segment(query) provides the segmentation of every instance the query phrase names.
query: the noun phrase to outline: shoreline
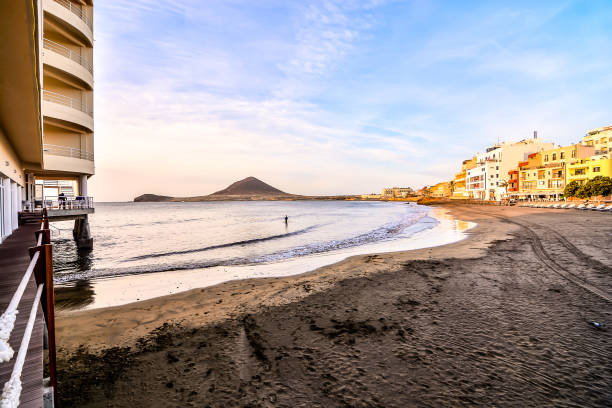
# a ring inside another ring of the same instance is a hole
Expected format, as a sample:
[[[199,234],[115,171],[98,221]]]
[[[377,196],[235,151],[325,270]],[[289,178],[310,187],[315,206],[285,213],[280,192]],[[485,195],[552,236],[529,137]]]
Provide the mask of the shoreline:
[[[612,217],[601,213],[507,207],[447,205],[454,217],[479,223],[466,239],[444,246],[401,252],[356,256],[303,275],[235,281],[118,307],[60,314],[57,320],[57,336],[60,347],[60,384],[80,392],[74,406],[101,406],[101,400],[114,406],[145,407],[164,400],[167,406],[386,406],[523,406],[564,405],[603,406],[611,400],[612,379],[604,374],[611,355],[612,332],[591,328],[589,321],[611,322],[611,304],[562,276],[569,271],[606,293],[612,293]],[[103,386],[90,373],[92,364],[109,379]]]
[[[393,261],[394,255],[403,255],[412,260],[438,258],[440,253],[447,253],[459,258],[477,256],[488,247],[489,241],[506,238],[506,234],[499,231],[489,231],[484,238],[482,229],[486,227],[477,225],[466,229],[464,237],[449,243],[414,249],[362,254],[346,256],[336,262],[328,263],[308,271],[276,277],[260,277],[241,279],[233,279],[209,286],[195,288],[118,305],[87,309],[56,309],[58,321],[64,318],[72,320],[77,318],[86,320],[85,326],[95,325],[99,327],[85,337],[92,340],[84,342],[94,349],[99,349],[109,346],[124,346],[132,344],[139,338],[165,323],[170,319],[185,322],[185,316],[203,307],[211,307],[212,311],[204,312],[206,323],[218,322],[239,313],[250,313],[257,309],[237,307],[237,301],[228,302],[227,294],[244,304],[261,303],[257,306],[264,307],[294,302],[313,293],[328,289],[340,280],[350,277],[366,277],[379,272],[388,266],[388,262],[381,262],[383,257]],[[103,320],[117,312],[147,316],[141,319],[130,319],[128,324],[136,323],[136,328],[122,327],[116,331],[121,335],[119,339],[115,338],[115,330],[108,330],[106,325],[90,323],[100,318]],[[69,349],[77,348],[79,337],[67,336],[64,345]],[[370,268],[358,274],[352,275],[354,267],[364,264],[369,264]],[[437,206],[448,214],[453,214],[453,206]],[[208,298],[210,301],[196,302],[188,308],[189,303],[198,298]],[[62,336],[64,329],[63,324],[57,324],[58,337]],[[154,279],[157,273],[134,276]],[[120,283],[128,277],[107,279]],[[104,340],[96,345],[93,339],[98,337]],[[475,239],[474,248],[465,241]],[[267,294],[261,294],[267,288],[273,292]],[[299,285],[307,285],[307,288],[300,289]],[[176,273],[168,273],[170,279]],[[168,312],[174,308],[181,310]],[[371,266],[380,264],[380,268]],[[419,233],[433,232],[426,230]],[[245,296],[236,297],[238,293]]]
[[[228,281],[296,276],[312,272],[320,268],[335,264],[353,256],[381,253],[399,252],[443,245],[466,238],[466,232],[473,226],[468,222],[463,222],[449,215],[448,210],[435,207],[429,207],[425,216],[436,220],[436,225],[430,227],[420,221],[406,228],[418,230],[407,237],[386,241],[377,241],[352,247],[316,253],[263,264],[219,266],[203,269],[191,269],[102,277],[56,284],[56,310],[60,312],[69,312],[83,310],[90,310],[123,305],[131,303],[179,293],[190,290],[211,287]]]

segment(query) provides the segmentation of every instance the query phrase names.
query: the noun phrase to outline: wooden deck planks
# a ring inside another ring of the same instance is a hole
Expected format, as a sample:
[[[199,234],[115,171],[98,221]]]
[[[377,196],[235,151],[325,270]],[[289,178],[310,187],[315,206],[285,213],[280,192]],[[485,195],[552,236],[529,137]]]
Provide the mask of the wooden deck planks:
[[[19,228],[0,245],[0,314],[5,311],[30,262],[28,248],[36,245],[34,230],[39,230],[39,224],[24,225]],[[22,382],[21,407],[42,407],[43,379],[43,341],[44,319],[41,306],[39,302],[36,320],[30,341],[28,351],[21,378]],[[33,274],[18,307],[19,313],[10,340],[11,346],[16,353],[10,362],[0,363],[0,390],[11,375],[15,361],[27,323],[37,289]]]

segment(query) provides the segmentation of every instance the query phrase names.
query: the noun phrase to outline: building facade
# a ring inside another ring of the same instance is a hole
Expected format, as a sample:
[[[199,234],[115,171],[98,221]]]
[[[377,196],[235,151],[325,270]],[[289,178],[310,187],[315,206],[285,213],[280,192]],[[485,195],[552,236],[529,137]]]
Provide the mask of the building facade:
[[[88,178],[94,174],[93,65],[93,4],[91,0],[42,0],[40,10],[41,34],[39,38],[42,67],[42,80],[43,164],[42,168],[27,168],[29,186],[27,198],[37,200],[56,200],[61,192],[69,198],[89,195],[87,184]]]
[[[87,186],[88,180],[94,173],[93,64],[93,0],[35,0],[25,5],[18,1],[2,2],[0,10],[0,23],[2,38],[11,40],[1,43],[0,80],[0,242],[17,227],[17,214],[24,208],[40,208],[44,206],[58,206],[59,199],[68,201],[91,202]]]
[[[509,197],[508,190],[510,183],[509,177],[509,172],[516,168],[518,162],[525,161],[528,155],[553,147],[553,143],[543,143],[540,139],[535,138],[522,140],[514,143],[502,143],[488,148],[485,153],[477,154],[475,163],[472,168],[467,170],[466,179],[466,189],[469,197],[474,199],[485,200],[499,200]]]
[[[595,129],[588,131],[582,142],[585,146],[589,146],[594,148],[593,156],[607,156],[609,157],[612,146],[612,126],[608,126]]]
[[[382,191],[381,198],[386,199],[393,199],[406,198],[410,196],[415,195],[413,189],[409,187],[393,187],[391,188],[383,188]]]
[[[520,199],[559,199],[562,195],[565,188],[568,182],[568,169],[571,164],[587,158],[593,155],[594,151],[593,147],[580,144],[575,144],[567,146],[545,150],[528,156],[528,160],[518,163],[519,181],[519,189],[511,194]]]
[[[434,185],[430,188],[430,192],[432,197],[441,198],[450,198],[452,194],[452,182],[442,182]]]
[[[462,162],[461,172],[455,174],[453,181],[453,186],[451,198],[456,199],[464,199],[469,197],[466,186],[467,180],[467,170],[473,168],[476,162],[476,157],[471,158]]]

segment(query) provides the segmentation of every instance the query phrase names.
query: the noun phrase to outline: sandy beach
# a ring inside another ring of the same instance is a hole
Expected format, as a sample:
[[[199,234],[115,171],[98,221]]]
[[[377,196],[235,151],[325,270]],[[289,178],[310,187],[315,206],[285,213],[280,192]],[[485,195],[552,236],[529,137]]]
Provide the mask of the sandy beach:
[[[595,329],[589,321],[612,323],[612,214],[587,211],[537,209],[513,207],[447,205],[455,218],[478,223],[467,239],[444,246],[404,252],[357,256],[306,274],[291,277],[241,280],[111,308],[59,313],[58,324],[60,398],[64,407],[139,407],[232,406],[291,407],[522,406],[612,406],[612,331]]]

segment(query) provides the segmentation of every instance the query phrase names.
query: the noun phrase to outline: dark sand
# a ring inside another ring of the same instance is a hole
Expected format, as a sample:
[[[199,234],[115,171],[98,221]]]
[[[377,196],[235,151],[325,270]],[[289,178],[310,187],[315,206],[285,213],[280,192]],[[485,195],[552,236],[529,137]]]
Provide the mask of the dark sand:
[[[391,254],[360,256],[298,277],[238,281],[114,308],[60,314],[58,322],[58,343],[63,347],[60,354],[60,396],[64,407],[230,407],[234,406],[269,407],[554,406],[612,406],[612,331],[593,328],[589,321],[612,322],[612,214],[579,211],[457,205],[449,207],[458,219],[478,222],[469,239],[442,247]]]

